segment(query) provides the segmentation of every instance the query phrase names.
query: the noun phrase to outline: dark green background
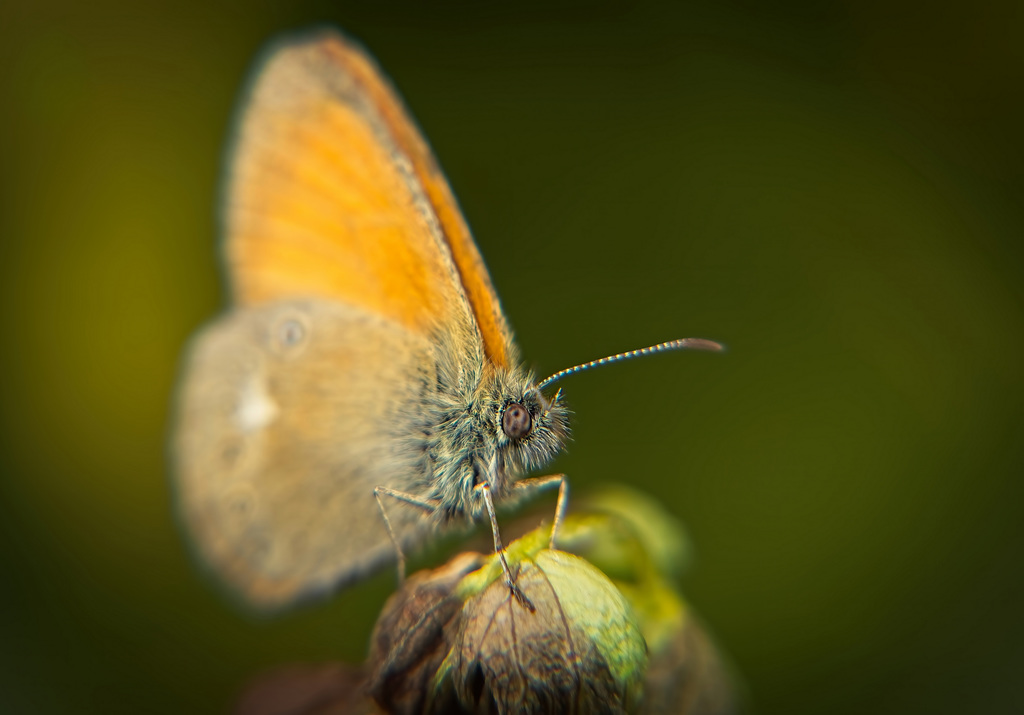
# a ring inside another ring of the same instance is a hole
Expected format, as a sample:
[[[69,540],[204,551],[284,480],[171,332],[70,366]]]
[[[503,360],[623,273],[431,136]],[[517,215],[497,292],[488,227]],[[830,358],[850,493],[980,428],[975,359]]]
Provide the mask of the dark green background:
[[[948,10],[929,3],[701,2],[669,7],[608,3],[422,6],[417,4],[239,3],[211,9],[200,3],[98,1],[0,5],[0,255],[2,403],[0,506],[0,710],[7,712],[218,712],[247,677],[275,663],[359,657],[394,576],[387,573],[321,606],[266,623],[239,615],[192,567],[170,511],[164,453],[169,404],[181,344],[223,301],[214,249],[218,172],[236,93],[259,46],[281,31],[330,21],[362,40],[393,78],[444,166],[486,258],[527,359],[543,373],[611,352],[692,334],[729,345],[726,355],[669,354],[575,377],[563,385],[576,414],[576,439],[559,463],[577,488],[616,478],[645,488],[688,524],[698,555],[685,589],[741,669],[759,713],[1007,712],[1024,709],[1024,497],[1023,239],[1024,231],[1024,19],[1018,3],[979,2]]]

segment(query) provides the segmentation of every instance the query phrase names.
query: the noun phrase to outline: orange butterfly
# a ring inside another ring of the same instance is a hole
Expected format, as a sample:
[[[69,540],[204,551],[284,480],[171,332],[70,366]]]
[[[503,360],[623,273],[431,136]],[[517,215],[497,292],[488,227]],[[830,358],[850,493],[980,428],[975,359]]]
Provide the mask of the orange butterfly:
[[[568,373],[639,354],[683,347],[719,349],[711,340],[679,340],[566,369],[539,383],[524,369],[485,266],[447,184],[424,141],[383,76],[368,57],[339,34],[323,31],[276,46],[259,70],[245,102],[227,178],[224,251],[234,307],[194,337],[184,367],[174,442],[176,488],[182,516],[204,561],[252,605],[271,609],[346,586],[395,556],[432,527],[489,516],[498,553],[502,551],[493,504],[511,496],[559,486],[556,528],[568,494],[563,474],[522,480],[519,475],[549,463],[568,436],[568,412],[558,392],[548,399],[541,389]]]

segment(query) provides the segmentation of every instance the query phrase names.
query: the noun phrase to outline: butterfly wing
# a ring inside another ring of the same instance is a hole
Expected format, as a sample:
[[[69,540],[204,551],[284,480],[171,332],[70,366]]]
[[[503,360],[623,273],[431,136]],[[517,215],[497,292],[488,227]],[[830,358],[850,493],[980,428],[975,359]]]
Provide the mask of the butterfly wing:
[[[241,122],[230,170],[225,214],[226,251],[235,302],[244,305],[300,295],[329,297],[359,305],[421,331],[468,318],[481,339],[487,358],[498,367],[508,365],[512,340],[490,278],[449,187],[426,143],[372,60],[335,32],[320,32],[303,41],[285,44],[272,53],[253,85]]]
[[[261,608],[273,608],[347,584],[395,554],[374,498],[375,485],[397,485],[413,494],[425,490],[428,471],[423,444],[428,412],[423,409],[435,381],[436,345],[402,325],[342,303],[318,300],[282,301],[233,311],[198,334],[190,351],[179,409],[176,448],[177,491],[184,519],[204,560],[248,601]],[[406,505],[389,505],[389,519],[404,541],[425,528],[424,513]]]
[[[183,517],[204,560],[248,602],[271,609],[351,582],[394,554],[372,492],[377,485],[424,494],[430,474],[426,451],[438,363],[506,366],[514,353],[510,333],[482,261],[448,187],[422,138],[371,61],[338,34],[326,32],[278,46],[259,69],[242,112],[227,179],[224,214],[225,255],[235,308],[194,339],[183,375],[174,444],[178,498]],[[398,504],[387,513],[405,542],[420,532],[425,519],[412,507]],[[284,344],[298,335],[300,350]]]

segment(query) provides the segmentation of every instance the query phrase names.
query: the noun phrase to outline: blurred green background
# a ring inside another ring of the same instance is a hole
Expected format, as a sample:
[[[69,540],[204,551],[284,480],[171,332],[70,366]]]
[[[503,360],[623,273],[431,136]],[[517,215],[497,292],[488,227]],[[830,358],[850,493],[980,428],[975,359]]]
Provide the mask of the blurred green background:
[[[0,290],[3,296],[0,516],[0,710],[6,713],[222,712],[246,677],[279,663],[362,657],[373,620],[395,579],[389,572],[322,605],[269,622],[235,611],[191,564],[169,505],[165,453],[169,406],[182,341],[222,306],[214,215],[222,152],[238,90],[260,45],[282,31],[332,22],[362,40],[392,77],[443,164],[486,258],[525,355],[542,374],[608,353],[690,334],[722,340],[728,353],[664,355],[574,377],[563,385],[576,414],[574,443],[557,463],[579,491],[598,481],[623,480],[648,490],[688,524],[698,556],[685,589],[742,672],[758,713],[1008,712],[1024,710],[1024,371],[1024,200],[1024,17],[1017,2],[981,2],[950,9],[931,3],[699,2],[666,6],[618,3],[419,4],[277,3],[22,2],[0,4]]]

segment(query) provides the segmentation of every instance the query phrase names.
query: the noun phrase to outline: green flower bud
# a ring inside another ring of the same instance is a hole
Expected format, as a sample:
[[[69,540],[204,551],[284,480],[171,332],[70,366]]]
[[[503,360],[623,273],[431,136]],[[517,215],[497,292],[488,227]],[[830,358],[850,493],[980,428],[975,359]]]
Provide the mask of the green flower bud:
[[[647,662],[646,645],[628,602],[602,572],[577,556],[544,548],[531,557],[524,553],[531,540],[529,536],[508,552],[518,587],[535,607],[533,613],[512,595],[500,572],[485,568],[467,577],[459,589],[469,596],[463,609],[461,625],[448,658],[437,675],[439,684],[449,677],[460,705],[470,712],[523,713],[635,713],[640,701]]]
[[[645,555],[661,575],[673,582],[677,582],[692,561],[692,546],[683,524],[665,510],[654,498],[634,488],[619,484],[605,484],[583,496],[575,507],[582,512],[609,514],[617,517],[628,526]]]
[[[548,549],[550,526],[536,529],[509,544],[504,554],[515,579],[518,596],[510,590],[498,555],[461,554],[441,568],[414,574],[387,603],[375,630],[368,667],[368,692],[386,713],[639,713],[643,715],[723,715],[736,712],[737,698],[729,667],[673,583],[685,545],[682,529],[652,503],[620,490],[602,504],[594,502],[590,513],[569,515],[558,532],[558,546],[566,551]]]

